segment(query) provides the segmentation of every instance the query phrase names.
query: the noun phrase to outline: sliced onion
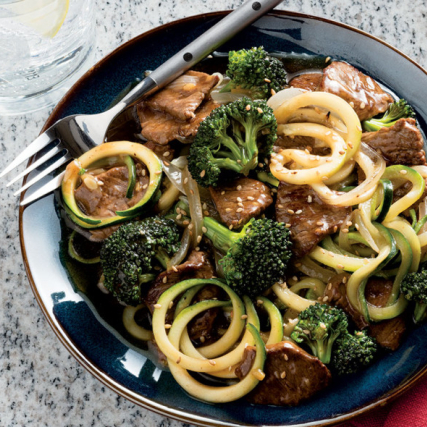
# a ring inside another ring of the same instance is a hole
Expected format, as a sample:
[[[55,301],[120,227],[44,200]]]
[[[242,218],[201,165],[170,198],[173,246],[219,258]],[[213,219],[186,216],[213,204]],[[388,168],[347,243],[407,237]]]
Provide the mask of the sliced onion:
[[[182,182],[182,171],[178,167],[171,163],[167,162],[163,162],[163,170],[169,179],[172,184],[181,192],[185,194],[185,191]]]
[[[197,85],[198,81],[199,83],[199,79],[197,76],[193,76],[185,74],[183,74],[173,81],[167,86],[168,89],[172,89],[176,90],[177,89],[181,90],[184,85],[188,84],[192,84]]]
[[[279,107],[282,103],[307,91],[299,88],[295,88],[291,87],[292,88],[287,88],[282,90],[278,92],[274,95],[267,101],[267,105],[269,106],[274,110]]]
[[[181,240],[181,244],[179,249],[170,260],[167,264],[168,269],[172,268],[172,266],[180,265],[187,255],[190,245],[190,233],[188,227],[186,227],[182,236]]]
[[[181,169],[184,169],[186,165],[187,167],[188,161],[188,160],[187,156],[181,156],[177,158],[176,158],[171,161],[171,163]]]
[[[192,237],[192,246],[196,248],[199,244],[202,236],[203,218],[203,214],[201,201],[197,183],[192,177],[187,167],[182,171],[183,185],[188,200],[191,219],[191,223],[194,227],[190,230]]]

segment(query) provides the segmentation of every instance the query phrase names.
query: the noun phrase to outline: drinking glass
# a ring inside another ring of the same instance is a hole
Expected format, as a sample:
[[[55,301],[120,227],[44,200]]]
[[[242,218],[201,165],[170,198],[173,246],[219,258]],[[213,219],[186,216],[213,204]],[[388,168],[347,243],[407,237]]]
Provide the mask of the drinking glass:
[[[22,114],[52,105],[61,97],[70,81],[83,71],[89,60],[94,38],[93,0],[0,0],[0,115]]]

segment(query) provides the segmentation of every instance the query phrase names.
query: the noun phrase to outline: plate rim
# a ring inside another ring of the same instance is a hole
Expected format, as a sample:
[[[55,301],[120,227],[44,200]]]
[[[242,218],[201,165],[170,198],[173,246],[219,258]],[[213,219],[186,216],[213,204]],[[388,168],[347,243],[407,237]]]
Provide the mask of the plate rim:
[[[232,427],[245,425],[216,420],[200,416],[163,404],[154,401],[125,387],[112,378],[87,358],[73,341],[65,329],[56,325],[42,299],[30,269],[24,239],[23,214],[26,206],[19,206],[19,234],[21,253],[27,275],[32,291],[41,310],[48,323],[59,340],[71,355],[92,375],[111,390],[134,404],[149,410],[157,414],[187,423],[196,423],[201,426],[209,427],[226,426]],[[151,29],[132,38],[111,51],[95,64],[77,80],[61,99],[50,114],[39,134],[42,133],[57,121],[75,91],[79,89],[89,77],[123,49],[169,27],[195,20],[206,20],[223,17],[232,12],[231,9],[193,15],[169,22]],[[401,396],[418,383],[427,375],[427,364],[416,373],[382,396],[368,404],[337,417],[312,422],[295,424],[288,424],[283,427],[320,427],[337,425],[360,415],[365,414],[378,407],[384,406]],[[283,10],[274,10],[265,15],[278,15],[315,20],[356,32],[377,42],[392,50],[417,67],[427,76],[427,70],[407,55],[392,45],[369,33],[353,26],[334,20],[305,13]],[[24,198],[25,192],[20,196],[20,202]],[[28,165],[32,164],[33,158],[30,158]],[[23,184],[28,180],[25,176]],[[270,427],[280,427],[274,425]]]

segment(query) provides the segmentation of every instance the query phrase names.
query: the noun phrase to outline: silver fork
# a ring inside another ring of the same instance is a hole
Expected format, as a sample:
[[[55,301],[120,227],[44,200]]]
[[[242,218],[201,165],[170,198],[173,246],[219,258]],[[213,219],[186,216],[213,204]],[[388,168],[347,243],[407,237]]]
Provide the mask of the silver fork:
[[[28,166],[25,170],[7,184],[10,185],[37,168],[45,166],[36,176],[25,183],[14,195],[18,195],[69,161],[96,146],[104,142],[106,133],[110,124],[117,115],[133,104],[144,95],[163,87],[194,65],[250,24],[280,3],[283,0],[250,0],[225,17],[215,25],[168,60],[155,70],[123,98],[120,102],[110,109],[102,113],[93,115],[75,115],[64,118],[57,122],[32,142],[0,175],[4,176],[26,160],[38,153],[50,144],[54,147]],[[60,186],[64,171],[30,195],[21,200],[21,206],[28,204],[49,193]],[[53,163],[46,167],[46,161],[55,158]]]

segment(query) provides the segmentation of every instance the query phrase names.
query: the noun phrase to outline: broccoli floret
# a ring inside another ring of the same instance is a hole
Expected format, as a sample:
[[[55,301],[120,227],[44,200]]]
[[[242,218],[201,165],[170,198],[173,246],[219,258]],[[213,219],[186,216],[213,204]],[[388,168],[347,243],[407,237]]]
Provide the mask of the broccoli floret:
[[[400,100],[390,105],[381,118],[372,118],[368,120],[364,120],[362,123],[364,130],[372,132],[373,131],[377,131],[384,127],[390,127],[394,125],[399,119],[406,118],[415,118],[415,113],[412,107],[408,104],[406,100],[400,98]]]
[[[180,238],[178,229],[173,220],[157,217],[153,217],[123,225],[104,241],[101,251],[100,256],[104,277],[104,285],[119,301],[131,305],[136,305],[140,303],[143,290],[142,284],[152,281],[156,275],[154,270],[156,266],[165,268],[169,259],[180,247]]]
[[[331,363],[334,370],[338,375],[342,375],[356,373],[369,365],[373,360],[377,350],[377,344],[375,339],[367,335],[365,331],[356,331],[353,335],[348,333],[339,335],[335,343]]]
[[[401,290],[406,299],[410,301],[414,301],[415,303],[414,315],[413,316],[415,323],[419,323],[426,318],[427,298],[427,270],[423,270],[407,274],[402,281],[401,286]]]
[[[238,88],[249,92],[252,99],[267,99],[275,92],[282,90],[287,83],[286,72],[282,63],[280,60],[271,56],[265,51],[263,47],[254,47],[248,50],[244,49],[237,51],[230,51],[228,67],[226,74],[231,80],[220,92],[229,92],[233,89]]]
[[[347,334],[348,324],[347,318],[344,312],[340,309],[324,304],[320,304],[316,303],[300,313],[298,317],[298,321],[290,337],[299,344],[303,343],[309,346],[314,356],[318,357],[323,363],[327,364],[331,361],[332,348],[337,338],[342,334]]]
[[[284,224],[268,219],[252,219],[238,232],[231,231],[210,217],[204,217],[204,225],[207,230],[205,234],[212,242],[215,247],[226,255],[219,262],[223,269],[226,282],[239,294],[254,297],[269,288],[285,276],[289,260],[292,254],[290,249],[291,245],[289,231]]]
[[[193,178],[202,186],[216,186],[221,170],[228,170],[246,175],[258,166],[258,157],[264,159],[270,155],[274,143],[277,138],[277,123],[272,109],[263,101],[253,101],[248,98],[243,98],[234,102],[216,108],[200,125],[195,139],[190,148],[190,153],[188,159],[188,166]]]

